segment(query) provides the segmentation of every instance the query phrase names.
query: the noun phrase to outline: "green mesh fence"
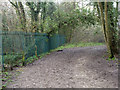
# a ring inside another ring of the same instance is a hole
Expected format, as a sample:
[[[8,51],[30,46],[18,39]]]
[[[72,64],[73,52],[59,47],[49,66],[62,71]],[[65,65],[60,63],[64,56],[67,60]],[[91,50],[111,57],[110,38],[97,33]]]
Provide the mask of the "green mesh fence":
[[[52,49],[54,49],[64,44],[65,42],[65,37],[64,35],[60,35],[56,34],[48,38],[47,34],[35,33],[29,33],[21,32],[13,31],[11,32],[5,31],[2,32],[2,37],[3,59],[3,65],[7,65],[14,66],[18,65],[18,64],[23,62],[23,55],[25,59],[25,60],[32,56],[37,55],[35,54],[39,55],[43,53],[49,52]]]
[[[49,40],[49,43],[50,49],[54,49],[64,44],[65,42],[65,36],[63,35],[56,34],[52,36],[51,36]]]
[[[37,55],[47,52],[49,52],[49,42],[48,38],[46,34],[34,33],[26,33],[25,36],[25,41],[24,39],[25,43],[24,47],[25,51],[25,55],[27,55],[25,57],[27,58],[31,56],[35,55],[35,50],[37,53]]]
[[[2,62],[4,67],[11,67],[16,66],[20,63],[22,63],[22,59],[24,50],[23,46],[24,38],[24,33],[22,32],[11,32],[3,31],[2,34],[2,41],[3,55],[3,62]]]
[[[15,53],[21,53],[23,51],[23,47],[22,43],[24,38],[24,33],[22,32],[4,32],[6,31],[2,32],[2,40],[3,38],[2,42],[3,46],[2,44],[3,48],[3,53],[7,53],[5,54],[9,53],[9,54],[13,53],[17,54]]]

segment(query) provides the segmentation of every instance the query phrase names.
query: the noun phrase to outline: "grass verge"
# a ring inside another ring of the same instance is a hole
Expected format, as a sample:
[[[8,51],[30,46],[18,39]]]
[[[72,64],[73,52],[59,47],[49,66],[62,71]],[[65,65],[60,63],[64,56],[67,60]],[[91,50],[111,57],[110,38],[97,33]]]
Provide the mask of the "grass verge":
[[[94,46],[104,45],[104,43],[97,43],[89,42],[91,43],[86,43],[80,42],[82,43],[71,44],[73,43],[69,44],[66,44],[57,48],[51,51],[62,50],[66,48],[72,48],[77,47],[81,47]]]

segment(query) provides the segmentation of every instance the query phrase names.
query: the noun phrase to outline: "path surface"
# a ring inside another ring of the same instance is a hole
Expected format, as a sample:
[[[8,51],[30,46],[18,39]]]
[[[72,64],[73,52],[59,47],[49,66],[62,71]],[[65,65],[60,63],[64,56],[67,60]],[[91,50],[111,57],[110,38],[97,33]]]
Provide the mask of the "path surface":
[[[40,60],[34,62],[33,65],[30,65],[26,67],[22,70],[22,72],[18,77],[13,79],[13,83],[12,81],[8,86],[8,88],[51,88],[49,87],[56,88],[80,88],[117,88],[118,86],[118,70],[115,61],[106,61],[106,58],[105,60],[104,55],[106,55],[106,47],[104,46],[97,46],[93,47],[78,47],[69,49],[65,49],[61,52],[53,52],[49,55],[46,56]]]

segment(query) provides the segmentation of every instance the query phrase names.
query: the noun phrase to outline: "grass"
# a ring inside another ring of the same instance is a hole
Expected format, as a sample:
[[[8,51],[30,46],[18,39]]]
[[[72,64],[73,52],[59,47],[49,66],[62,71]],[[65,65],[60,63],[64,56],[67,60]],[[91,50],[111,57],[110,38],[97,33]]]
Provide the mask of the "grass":
[[[61,50],[67,48],[82,47],[93,46],[105,45],[103,44],[105,43],[97,43],[89,42],[91,43],[86,43],[80,42],[82,43],[72,44],[66,44],[63,46],[61,46],[51,51]]]

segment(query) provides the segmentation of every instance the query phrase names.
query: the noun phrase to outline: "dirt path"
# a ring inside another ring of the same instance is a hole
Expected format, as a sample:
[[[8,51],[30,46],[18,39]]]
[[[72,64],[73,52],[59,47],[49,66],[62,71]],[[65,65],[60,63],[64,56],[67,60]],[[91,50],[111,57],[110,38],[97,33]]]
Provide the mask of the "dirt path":
[[[97,46],[93,47],[80,47],[68,49],[65,49],[61,52],[54,52],[49,55],[48,55],[40,60],[34,62],[33,65],[28,66],[24,68],[21,74],[15,79],[13,79],[13,82],[9,84],[8,88],[51,88],[49,87],[56,88],[80,88],[117,88],[118,86],[118,70],[115,61],[106,61],[106,58],[105,60],[104,55],[106,55],[106,47],[104,46]]]

